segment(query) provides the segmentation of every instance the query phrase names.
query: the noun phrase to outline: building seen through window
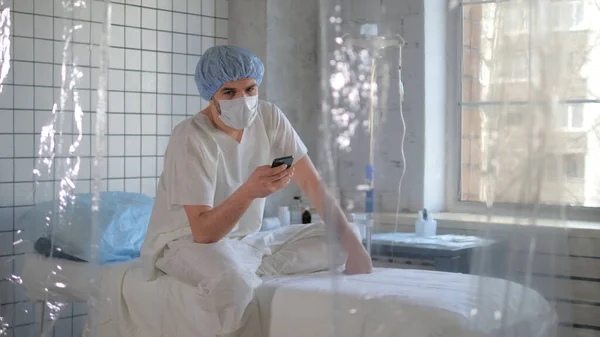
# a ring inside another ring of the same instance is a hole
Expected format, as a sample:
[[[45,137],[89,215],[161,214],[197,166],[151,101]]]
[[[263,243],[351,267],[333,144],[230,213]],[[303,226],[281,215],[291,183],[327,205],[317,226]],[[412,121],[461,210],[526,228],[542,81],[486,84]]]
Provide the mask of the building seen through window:
[[[543,8],[523,6],[524,1],[510,0],[505,2],[492,3],[464,2],[462,6],[462,64],[460,108],[461,114],[460,200],[483,202],[491,198],[495,202],[518,203],[543,203],[551,205],[573,205],[600,208],[600,23],[600,5],[592,1],[552,1],[552,5]],[[536,45],[536,37],[544,35],[545,45]],[[539,186],[528,191],[512,186],[535,186]],[[492,180],[494,189],[485,187]]]

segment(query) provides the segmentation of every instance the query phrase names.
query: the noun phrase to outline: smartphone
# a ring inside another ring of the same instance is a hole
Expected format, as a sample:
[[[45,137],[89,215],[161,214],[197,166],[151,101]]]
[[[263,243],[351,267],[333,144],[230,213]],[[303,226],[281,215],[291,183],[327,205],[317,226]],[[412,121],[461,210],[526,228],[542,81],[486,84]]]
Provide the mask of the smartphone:
[[[277,167],[282,165],[286,165],[288,168],[292,166],[294,159],[294,157],[292,156],[288,156],[284,157],[278,158],[274,160],[271,166],[272,168]]]

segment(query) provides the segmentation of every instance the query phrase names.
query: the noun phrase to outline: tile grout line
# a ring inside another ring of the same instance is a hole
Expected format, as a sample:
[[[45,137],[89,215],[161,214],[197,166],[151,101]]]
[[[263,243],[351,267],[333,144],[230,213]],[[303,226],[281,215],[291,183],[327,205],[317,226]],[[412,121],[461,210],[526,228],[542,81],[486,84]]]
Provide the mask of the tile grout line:
[[[123,123],[123,130],[124,134],[123,139],[123,151],[124,157],[122,165],[123,165],[123,175],[126,176],[127,164],[126,165],[127,157],[127,131],[128,126],[127,119],[127,113],[126,109],[129,98],[123,92],[123,108],[124,112]],[[123,32],[123,44],[126,48],[128,46],[127,42],[127,33],[129,26],[127,22],[128,18],[127,11],[127,5],[123,4],[124,25]],[[124,89],[126,90],[128,86],[127,75],[127,71],[123,71],[124,82]],[[126,70],[128,68],[127,64],[128,58],[127,52],[128,51],[124,50],[124,66]],[[126,189],[126,179],[123,179],[122,190],[125,191]]]
[[[115,4],[122,5],[123,7],[127,6],[136,7],[142,9],[153,9],[159,12],[161,11],[177,13],[178,14],[182,14],[213,18],[217,19],[228,20],[228,17],[216,16],[216,8],[215,12],[212,16],[210,15],[183,12],[171,9],[170,10],[165,8],[144,6],[145,5],[139,5],[131,4],[123,2],[120,2],[110,1]],[[34,14],[41,16],[51,18],[56,18],[61,19],[66,17],[58,16],[51,16],[48,14],[43,14]],[[20,11],[14,11],[13,9],[12,14],[21,14],[30,15],[31,13]],[[96,23],[103,23],[101,22],[95,21],[90,18],[89,22]],[[87,20],[82,20],[78,19],[77,21],[82,22],[89,21]]]
[[[115,45],[111,45],[111,48],[116,49],[122,50],[141,51],[154,52],[168,54],[173,54],[183,56],[187,55],[186,53],[178,52],[170,50],[158,49],[138,48],[134,48],[125,46]],[[44,38],[38,38],[23,36],[12,36],[18,39],[29,40],[37,40],[41,41],[57,43],[63,42],[60,40]],[[15,59],[16,62],[23,63],[35,63],[57,65],[59,66],[63,64],[57,63],[52,63],[45,61],[25,59],[20,59]],[[75,41],[71,41],[70,45],[76,46],[80,46],[89,47],[90,45],[99,48],[100,44],[79,42]],[[203,36],[192,34],[187,35],[194,37],[207,38],[211,38],[215,39],[215,36]],[[91,68],[98,67],[91,64],[87,65],[83,64],[78,67],[85,68]],[[114,69],[121,70],[127,68],[109,68]],[[195,53],[194,55],[200,56],[202,53]],[[130,28],[137,29],[137,27],[131,27],[127,26],[126,28]],[[174,34],[178,34],[185,35],[179,32],[174,32]],[[227,39],[221,38],[216,38],[219,39],[225,40]],[[161,31],[160,32],[167,33],[169,32]],[[185,74],[184,72],[179,74]]]
[[[158,109],[158,85],[159,87],[158,78],[158,73],[156,76],[156,89],[157,93],[155,96],[156,105],[155,126],[155,153],[157,156],[154,163],[154,175],[157,176],[158,174],[158,118],[159,114]],[[156,28],[158,28],[158,21],[159,17],[158,14],[158,10],[156,10],[155,13]],[[158,50],[158,31],[156,31],[155,38],[156,39],[155,44],[156,49]],[[158,180],[156,177],[154,180],[155,190],[158,186]],[[156,54],[156,66],[158,71],[158,51]],[[158,7],[158,1],[157,3],[157,9]]]
[[[108,90],[108,92],[125,93],[153,94],[170,94],[167,92],[140,91],[130,90]],[[35,85],[23,85],[19,84],[15,85],[7,85],[8,87],[17,88],[25,87],[26,88],[33,88]],[[53,89],[60,89],[60,87],[44,85],[36,85],[40,88]],[[178,96],[196,97],[196,94],[191,94],[173,93],[173,95]],[[22,110],[26,111],[37,110],[47,110],[45,109],[19,108],[15,108],[16,111]],[[90,92],[95,91],[98,89],[88,88],[80,89],[80,92]],[[157,74],[168,75],[173,73],[157,72]],[[127,72],[137,73],[141,74],[143,72],[131,70]],[[174,75],[182,76],[186,76],[186,74],[178,73],[174,73]],[[74,110],[68,109],[63,110],[66,111],[71,112]],[[87,109],[86,111],[94,111],[94,109]],[[120,71],[124,69],[111,69]],[[8,108],[0,108],[0,110],[5,110]],[[600,102],[589,102],[592,103],[600,103]],[[197,56],[195,55],[189,55],[192,56]]]
[[[13,111],[13,127],[12,131],[13,145],[12,163],[13,167],[12,188],[12,230],[13,244],[15,241],[16,212],[15,197],[15,191],[16,169],[16,163],[15,159],[16,155],[16,139],[15,135],[16,123],[16,117],[14,109]],[[16,321],[16,305],[15,305],[12,313],[11,322],[13,326],[12,330],[14,335],[14,324]],[[11,272],[14,276],[15,270],[15,261],[12,257],[11,266]],[[15,92],[13,87],[12,94],[12,108],[15,104]],[[13,84],[15,81],[16,77],[13,70]],[[14,257],[14,247],[11,247],[11,252]],[[14,57],[14,48],[11,48],[11,51]],[[12,295],[16,298],[16,293]],[[13,285],[13,289],[17,289]],[[12,63],[14,66],[14,60]]]
[[[97,96],[97,90],[92,89],[99,86],[93,84],[94,78],[93,74],[94,72],[92,52],[90,52],[89,57],[89,64],[92,66],[90,70],[90,85],[89,106],[89,110],[93,111],[94,109],[92,105],[94,92]],[[96,137],[94,137],[95,133],[93,129],[92,122],[92,114],[89,114],[88,130],[91,135],[89,143],[89,155],[92,156],[93,152],[92,140]],[[89,166],[88,171],[88,175],[90,178],[88,186],[88,189],[91,194],[92,191],[93,179],[92,172],[93,164],[93,160],[89,159],[88,162]],[[90,23],[90,27],[88,36],[88,40],[92,51],[92,43],[93,39],[92,32],[92,24]],[[90,21],[92,17],[92,7],[91,2],[89,6],[90,12]]]
[[[33,152],[34,156],[33,165],[34,165],[33,169],[35,169],[37,165],[35,158],[36,149],[35,145],[36,143],[35,139],[36,129],[36,109],[37,105],[34,97],[33,112],[32,110],[33,120],[33,127],[32,125],[33,133],[33,139],[34,137],[33,146]],[[32,178],[34,182],[33,189],[33,198],[32,203],[36,204],[35,203],[37,191],[36,184],[37,179],[33,175],[32,171]],[[32,14],[33,22],[33,34],[35,38],[35,33],[36,23],[35,16],[36,8],[35,1],[33,1],[33,16]],[[37,79],[36,74],[36,65],[37,64],[33,63],[33,77],[34,91],[34,95],[36,98],[35,92]],[[33,55],[37,54],[36,53],[36,45],[34,39],[33,48]]]
[[[139,57],[140,57],[139,61],[140,73],[140,89],[142,92],[143,82],[143,59],[142,57],[143,53],[141,50],[143,40],[142,35],[143,17],[142,12],[144,10],[140,9],[140,42],[139,46],[140,50]],[[142,129],[143,107],[142,108],[143,100],[143,94],[139,93],[139,106],[140,116],[138,121],[139,125],[139,136],[138,134],[140,144],[139,149],[139,155],[141,155],[143,147],[142,138],[141,133],[142,135]],[[138,156],[139,174],[139,191],[141,194],[142,188],[142,168],[141,157]]]

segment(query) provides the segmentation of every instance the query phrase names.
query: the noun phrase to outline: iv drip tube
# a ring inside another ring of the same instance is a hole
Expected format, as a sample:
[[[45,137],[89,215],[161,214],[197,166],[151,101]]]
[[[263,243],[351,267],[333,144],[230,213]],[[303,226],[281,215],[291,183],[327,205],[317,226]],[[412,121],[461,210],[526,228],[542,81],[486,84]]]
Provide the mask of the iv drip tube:
[[[406,125],[403,113],[402,105],[404,100],[404,87],[402,82],[401,73],[401,64],[399,67],[399,85],[400,93],[399,91],[400,99],[400,114],[402,125],[402,130],[401,145],[400,150],[402,162],[402,169],[400,178],[398,186],[397,203],[395,219],[395,225],[394,232],[398,232],[398,222],[400,210],[401,199],[402,184],[406,171],[406,160],[405,155],[404,146],[406,135]]]

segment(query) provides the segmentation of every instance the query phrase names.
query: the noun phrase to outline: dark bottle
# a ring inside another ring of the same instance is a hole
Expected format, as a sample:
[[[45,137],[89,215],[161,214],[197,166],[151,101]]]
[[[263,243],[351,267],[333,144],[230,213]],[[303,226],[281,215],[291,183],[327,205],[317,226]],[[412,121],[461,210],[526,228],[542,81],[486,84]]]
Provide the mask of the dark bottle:
[[[312,216],[309,210],[309,208],[306,208],[304,212],[302,214],[302,224],[310,224],[312,221]]]

